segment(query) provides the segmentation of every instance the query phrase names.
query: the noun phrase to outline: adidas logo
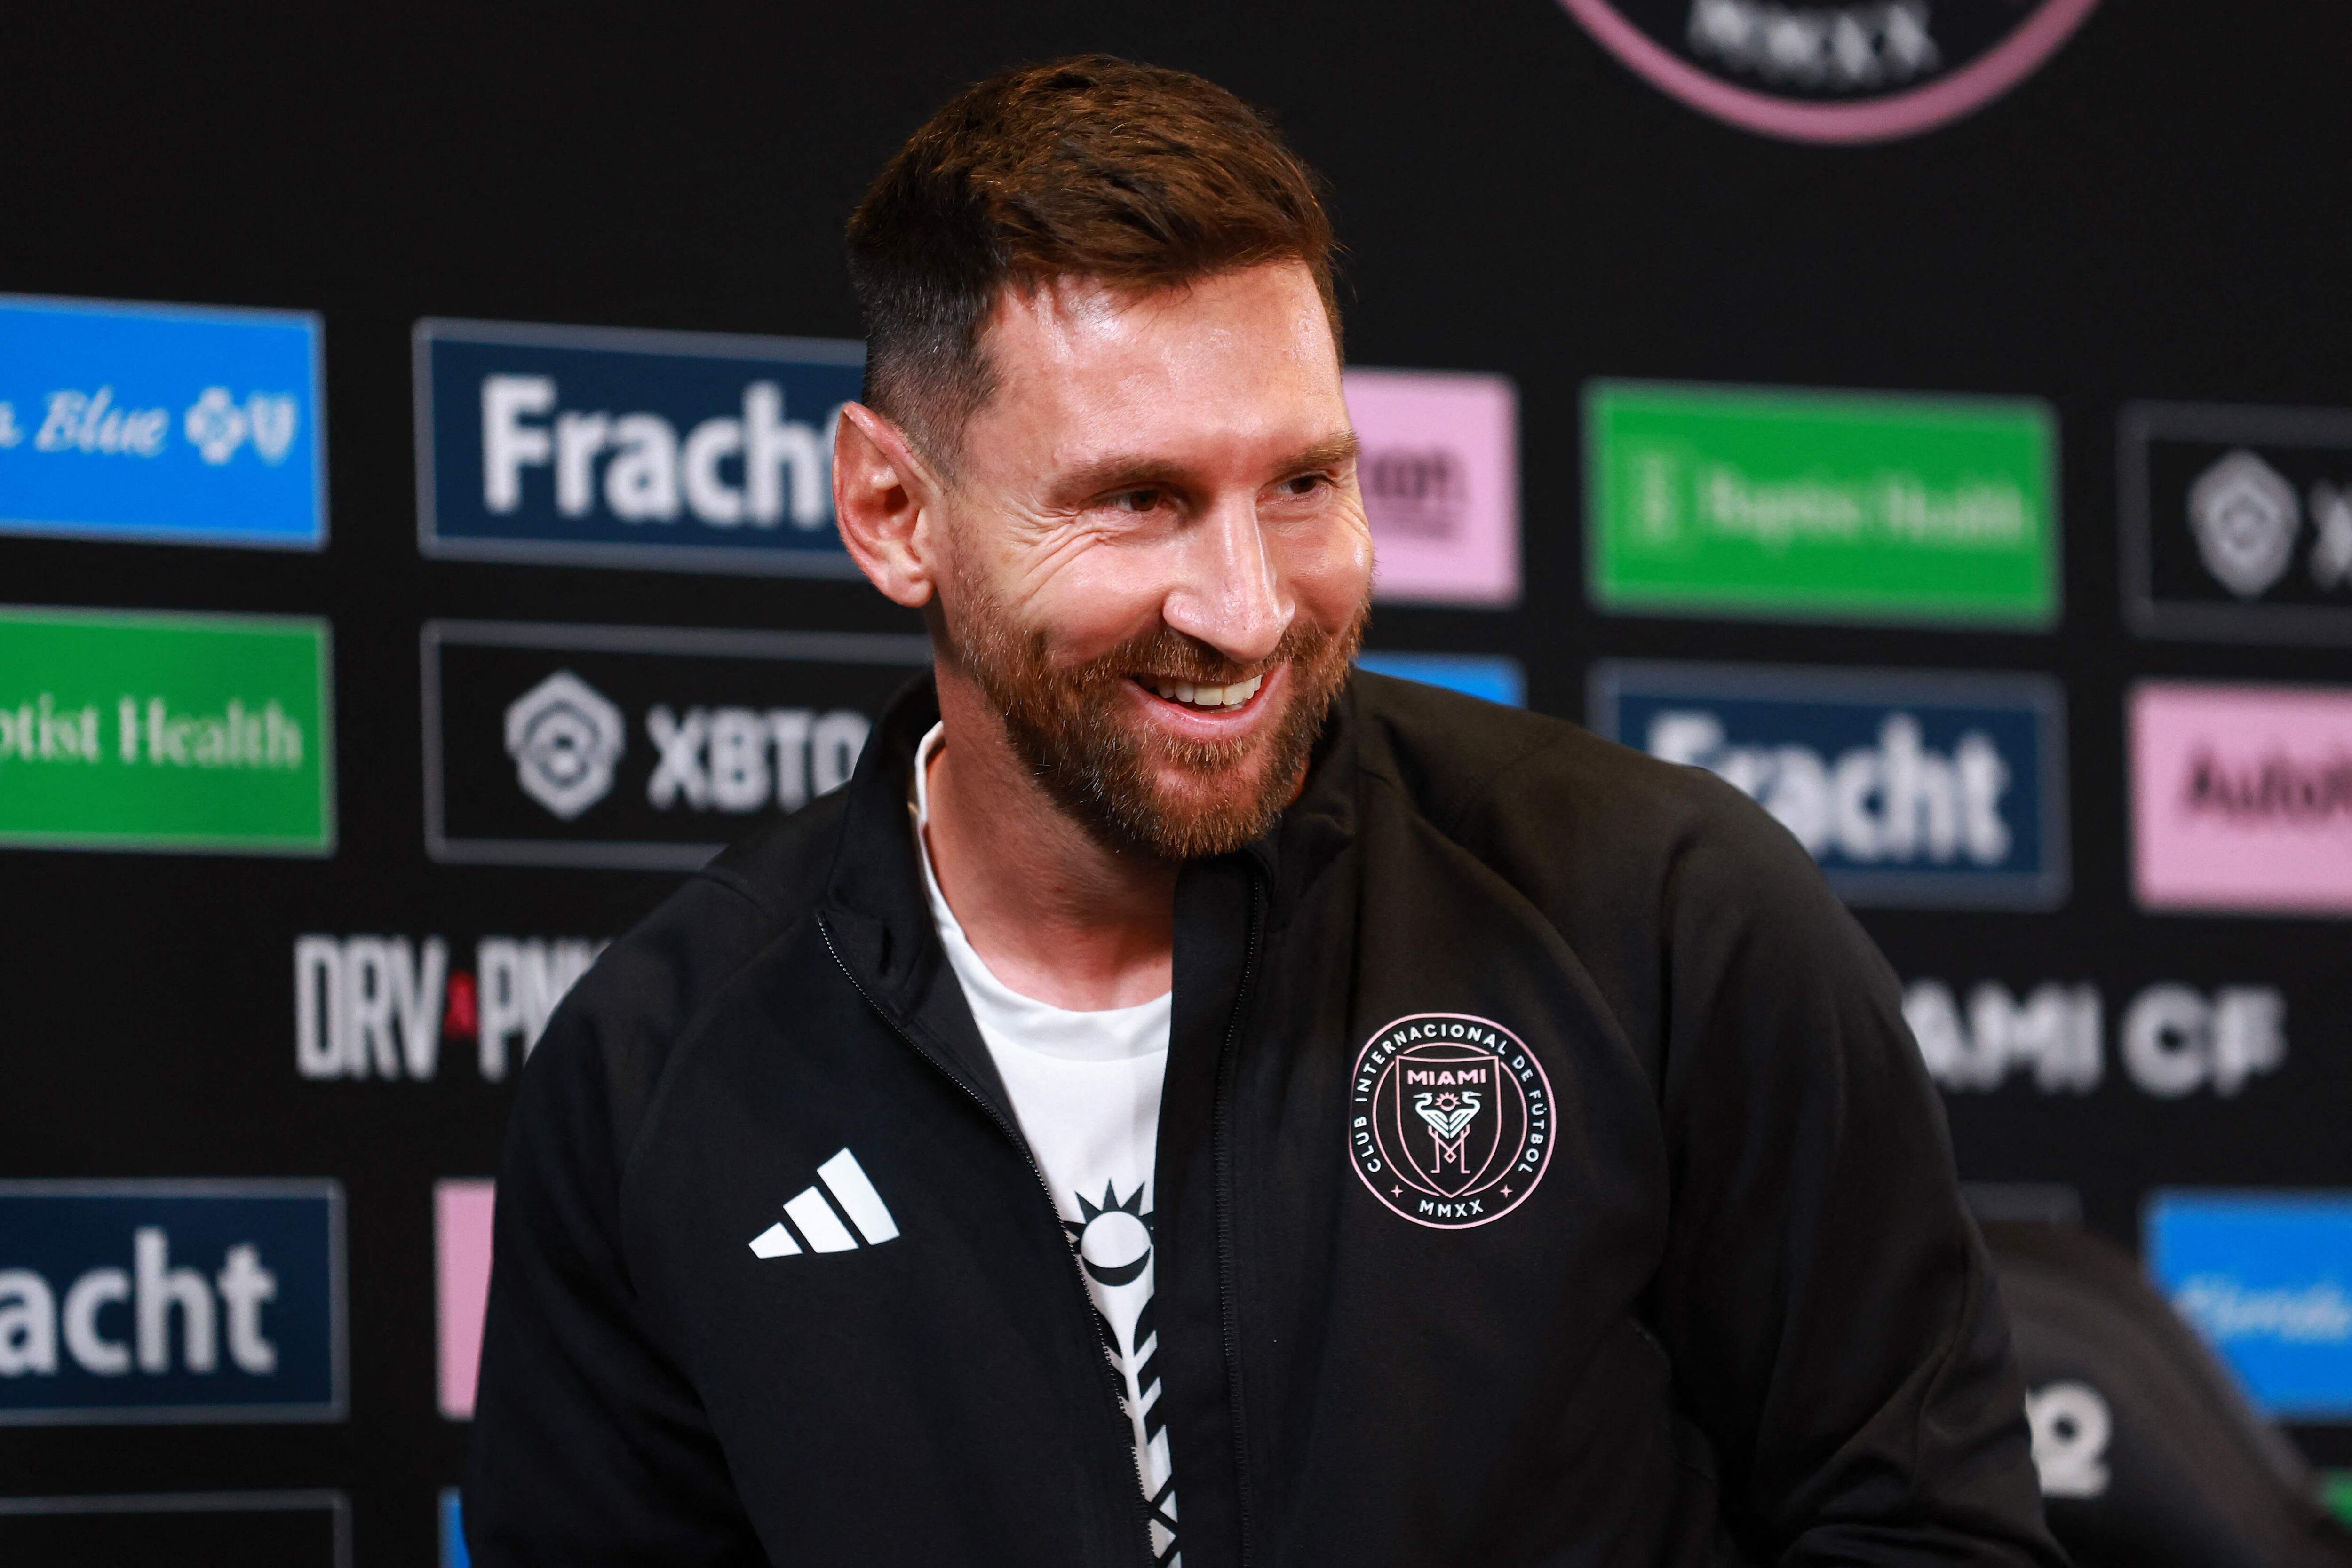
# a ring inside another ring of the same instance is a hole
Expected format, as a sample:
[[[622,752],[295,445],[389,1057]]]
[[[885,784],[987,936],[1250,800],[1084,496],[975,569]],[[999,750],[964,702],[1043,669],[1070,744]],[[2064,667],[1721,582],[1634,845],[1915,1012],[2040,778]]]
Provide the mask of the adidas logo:
[[[842,1222],[845,1216],[866,1246],[877,1246],[899,1236],[891,1213],[850,1151],[845,1147],[818,1166],[819,1184],[812,1185],[782,1206],[792,1225],[774,1223],[748,1244],[756,1257],[764,1260],[800,1255],[804,1251],[825,1253],[855,1249],[860,1242]]]

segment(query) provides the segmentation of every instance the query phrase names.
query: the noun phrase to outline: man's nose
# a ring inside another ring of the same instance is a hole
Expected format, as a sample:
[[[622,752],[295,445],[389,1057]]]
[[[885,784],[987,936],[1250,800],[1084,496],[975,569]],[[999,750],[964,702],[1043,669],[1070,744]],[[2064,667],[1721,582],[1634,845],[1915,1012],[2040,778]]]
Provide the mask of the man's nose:
[[[1229,658],[1244,664],[1261,661],[1274,653],[1296,613],[1296,599],[1279,579],[1256,517],[1254,497],[1224,502],[1198,517],[1184,537],[1185,560],[1181,580],[1163,605],[1163,620],[1173,629],[1213,646]]]

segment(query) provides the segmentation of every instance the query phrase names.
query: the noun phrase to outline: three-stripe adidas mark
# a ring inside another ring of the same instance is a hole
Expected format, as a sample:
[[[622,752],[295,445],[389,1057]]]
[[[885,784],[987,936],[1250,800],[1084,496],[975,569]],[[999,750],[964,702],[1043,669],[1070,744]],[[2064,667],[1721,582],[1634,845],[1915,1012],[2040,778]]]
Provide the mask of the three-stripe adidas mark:
[[[867,1246],[877,1246],[899,1236],[893,1216],[850,1151],[845,1147],[817,1167],[821,1185],[813,1185],[782,1206],[793,1227],[774,1223],[748,1244],[756,1257],[763,1260],[799,1255],[805,1250],[820,1253],[851,1250],[860,1245],[841,1220],[845,1216]]]

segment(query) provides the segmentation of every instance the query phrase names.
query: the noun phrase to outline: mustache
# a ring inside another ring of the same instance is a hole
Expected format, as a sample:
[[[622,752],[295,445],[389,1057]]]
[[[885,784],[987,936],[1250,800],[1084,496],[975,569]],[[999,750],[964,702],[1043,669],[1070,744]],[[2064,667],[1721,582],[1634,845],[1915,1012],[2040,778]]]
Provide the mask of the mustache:
[[[1208,643],[1161,623],[1065,672],[1063,678],[1068,685],[1080,686],[1144,676],[1210,685],[1230,685],[1267,674],[1285,664],[1313,662],[1334,641],[1331,632],[1293,622],[1270,655],[1256,661],[1236,661]]]

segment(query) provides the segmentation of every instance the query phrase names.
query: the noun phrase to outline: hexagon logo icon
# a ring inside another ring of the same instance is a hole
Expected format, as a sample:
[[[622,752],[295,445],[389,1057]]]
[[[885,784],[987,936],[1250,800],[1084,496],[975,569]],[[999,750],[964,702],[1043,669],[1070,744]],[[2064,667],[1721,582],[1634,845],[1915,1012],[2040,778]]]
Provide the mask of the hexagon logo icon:
[[[551,674],[511,704],[505,714],[505,745],[516,763],[518,782],[524,791],[561,820],[572,821],[611,791],[614,766],[625,748],[625,724],[619,708],[568,670]]]
[[[2189,491],[2187,511],[2201,560],[2214,578],[2242,600],[2257,598],[2277,582],[2291,564],[2301,517],[2297,496],[2285,479],[2253,452],[2242,447],[2226,455],[2194,479]]]

